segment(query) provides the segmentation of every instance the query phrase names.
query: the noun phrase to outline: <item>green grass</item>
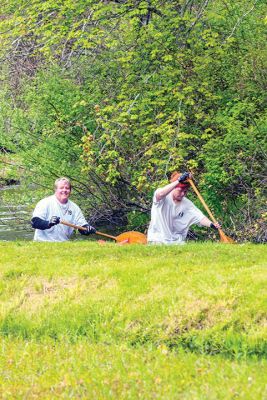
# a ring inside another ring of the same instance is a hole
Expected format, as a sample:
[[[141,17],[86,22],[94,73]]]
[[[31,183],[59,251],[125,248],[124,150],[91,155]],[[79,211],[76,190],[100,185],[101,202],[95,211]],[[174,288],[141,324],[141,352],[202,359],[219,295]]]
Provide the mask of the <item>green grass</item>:
[[[23,398],[168,399],[267,399],[266,381],[263,374],[267,371],[267,337],[266,273],[267,257],[265,245],[190,244],[178,247],[144,246],[118,246],[111,243],[101,246],[96,243],[82,241],[63,244],[8,242],[0,243],[0,338],[1,342],[0,363],[0,399]]]

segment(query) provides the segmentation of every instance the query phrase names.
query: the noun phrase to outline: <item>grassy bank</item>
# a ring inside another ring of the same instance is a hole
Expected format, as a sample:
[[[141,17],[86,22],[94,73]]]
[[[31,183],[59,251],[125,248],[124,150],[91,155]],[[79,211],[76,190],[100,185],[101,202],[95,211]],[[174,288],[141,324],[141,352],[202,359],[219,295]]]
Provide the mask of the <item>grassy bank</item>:
[[[1,281],[0,286],[0,322],[2,383],[2,398],[12,398],[17,392],[21,396],[48,398],[89,398],[167,398],[202,399],[263,398],[267,396],[263,372],[266,368],[266,266],[267,262],[266,247],[261,245],[190,244],[178,247],[118,246],[110,243],[102,247],[96,243],[82,242],[51,244],[13,242],[0,244],[1,259],[0,264]],[[14,391],[11,382],[16,382]]]

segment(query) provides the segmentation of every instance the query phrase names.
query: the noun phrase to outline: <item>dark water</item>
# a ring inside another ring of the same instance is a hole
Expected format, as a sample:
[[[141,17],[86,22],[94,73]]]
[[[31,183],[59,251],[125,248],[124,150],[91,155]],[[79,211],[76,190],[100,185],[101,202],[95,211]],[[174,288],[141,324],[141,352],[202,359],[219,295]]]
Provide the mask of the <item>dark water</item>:
[[[34,232],[30,225],[30,220],[32,211],[32,207],[28,204],[16,204],[15,200],[19,193],[21,189],[17,186],[8,186],[0,188],[0,241],[27,240],[32,240]]]

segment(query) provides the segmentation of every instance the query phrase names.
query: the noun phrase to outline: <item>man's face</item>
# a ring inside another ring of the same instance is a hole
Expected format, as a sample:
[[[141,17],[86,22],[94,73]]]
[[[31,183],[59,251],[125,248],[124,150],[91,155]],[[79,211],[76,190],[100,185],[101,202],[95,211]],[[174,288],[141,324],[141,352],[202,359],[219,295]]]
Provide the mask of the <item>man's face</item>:
[[[175,188],[172,193],[173,200],[176,202],[180,202],[183,198],[187,194],[188,188],[184,188],[178,187],[179,188]]]
[[[70,186],[69,186],[68,182],[64,181],[60,181],[59,183],[58,181],[57,187],[55,191],[55,195],[58,201],[62,203],[66,203],[67,202],[71,192]]]

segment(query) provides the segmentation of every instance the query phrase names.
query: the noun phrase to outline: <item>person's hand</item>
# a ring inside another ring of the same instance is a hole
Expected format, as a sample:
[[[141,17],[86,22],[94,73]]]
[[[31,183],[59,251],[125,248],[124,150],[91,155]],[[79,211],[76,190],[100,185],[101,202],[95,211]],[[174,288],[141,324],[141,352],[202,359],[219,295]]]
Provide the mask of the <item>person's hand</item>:
[[[220,229],[221,227],[220,223],[216,222],[217,223],[212,223],[211,221],[210,227],[216,230]]]
[[[49,226],[51,229],[51,227],[56,225],[60,223],[60,217],[54,216],[52,216],[49,222]]]
[[[181,183],[185,182],[186,180],[191,178],[191,176],[190,172],[185,172],[178,178],[178,182]]]
[[[94,234],[96,233],[96,229],[92,226],[88,224],[89,225],[85,225],[82,227],[86,228],[86,231],[83,232],[88,235],[90,234]]]

